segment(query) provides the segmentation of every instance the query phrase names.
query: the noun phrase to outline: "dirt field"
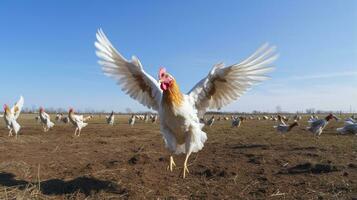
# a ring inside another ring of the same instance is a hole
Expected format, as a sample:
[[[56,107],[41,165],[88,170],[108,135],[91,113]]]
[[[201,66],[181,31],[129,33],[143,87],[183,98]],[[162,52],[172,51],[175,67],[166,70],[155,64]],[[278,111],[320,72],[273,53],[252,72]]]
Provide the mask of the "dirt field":
[[[96,116],[84,130],[79,138],[73,137],[74,129],[71,125],[59,124],[48,133],[43,133],[39,124],[34,119],[34,115],[21,115],[19,121],[22,125],[21,136],[16,140],[7,136],[8,132],[2,121],[0,126],[0,199],[67,199],[212,199],[348,199],[357,198],[357,135],[337,135],[335,129],[344,123],[332,121],[319,139],[302,130],[306,124],[306,117],[302,124],[286,136],[279,135],[272,127],[277,122],[269,121],[247,121],[239,128],[230,128],[230,121],[219,121],[210,128],[206,127],[205,130],[208,134],[208,140],[203,150],[191,156],[189,163],[190,175],[185,179],[180,178],[184,155],[176,156],[175,161],[178,166],[171,172],[167,171],[168,155],[161,137],[158,124],[144,123],[140,121],[132,128],[127,125],[127,115],[116,119],[116,124],[112,127],[104,123],[104,116]]]

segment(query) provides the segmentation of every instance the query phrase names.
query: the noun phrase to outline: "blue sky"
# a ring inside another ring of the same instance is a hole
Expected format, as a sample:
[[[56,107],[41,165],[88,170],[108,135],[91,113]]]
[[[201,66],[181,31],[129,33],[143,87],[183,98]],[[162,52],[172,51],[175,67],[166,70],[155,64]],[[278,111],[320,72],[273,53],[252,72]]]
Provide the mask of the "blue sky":
[[[0,66],[2,77],[0,87],[0,103],[10,103],[16,101],[20,94],[24,95],[26,106],[62,107],[67,108],[71,106],[78,109],[93,109],[123,111],[127,108],[137,111],[146,109],[122,93],[114,81],[103,75],[97,61],[94,45],[96,30],[101,27],[118,50],[126,57],[133,55],[138,56],[146,70],[156,78],[159,66],[164,66],[174,75],[184,92],[189,91],[194,84],[206,75],[214,64],[222,61],[229,65],[240,61],[245,58],[263,43],[268,42],[277,46],[280,56],[276,63],[276,70],[269,75],[273,78],[253,88],[239,100],[223,109],[231,111],[274,111],[277,105],[288,111],[303,110],[310,107],[327,110],[349,110],[350,106],[357,112],[357,1],[305,0],[285,1],[281,0],[251,1],[202,1],[110,1],[23,1],[9,0],[0,2]]]

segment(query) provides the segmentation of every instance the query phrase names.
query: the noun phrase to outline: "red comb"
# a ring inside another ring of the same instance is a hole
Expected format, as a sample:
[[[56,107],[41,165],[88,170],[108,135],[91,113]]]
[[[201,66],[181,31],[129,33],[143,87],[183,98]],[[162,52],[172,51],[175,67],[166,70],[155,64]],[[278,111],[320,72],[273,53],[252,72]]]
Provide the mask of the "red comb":
[[[166,68],[162,67],[161,67],[159,71],[159,79],[160,79],[162,75],[166,73]]]

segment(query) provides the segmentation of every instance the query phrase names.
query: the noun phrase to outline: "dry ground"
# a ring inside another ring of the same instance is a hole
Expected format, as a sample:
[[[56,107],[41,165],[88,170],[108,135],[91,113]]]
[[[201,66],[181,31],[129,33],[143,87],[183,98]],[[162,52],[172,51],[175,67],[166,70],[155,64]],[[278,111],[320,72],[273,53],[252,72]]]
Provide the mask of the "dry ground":
[[[17,140],[8,137],[2,121],[0,125],[0,199],[86,199],[255,199],[348,199],[357,198],[357,136],[352,135],[340,136],[335,131],[343,122],[331,122],[321,137],[317,139],[303,129],[305,123],[285,136],[277,134],[272,127],[275,123],[271,121],[247,121],[238,129],[230,128],[230,121],[220,121],[210,128],[205,128],[209,138],[203,150],[191,156],[189,163],[190,174],[185,180],[179,176],[182,168],[183,156],[176,157],[177,168],[172,172],[167,171],[168,153],[165,149],[157,124],[139,122],[132,128],[127,125],[127,116],[121,116],[113,127],[104,124],[104,116],[96,116],[84,130],[79,138],[73,137],[74,129],[71,125],[58,124],[54,129],[47,133],[43,133],[40,125],[34,121],[34,116],[22,115],[20,121],[23,127],[21,131],[22,135]]]

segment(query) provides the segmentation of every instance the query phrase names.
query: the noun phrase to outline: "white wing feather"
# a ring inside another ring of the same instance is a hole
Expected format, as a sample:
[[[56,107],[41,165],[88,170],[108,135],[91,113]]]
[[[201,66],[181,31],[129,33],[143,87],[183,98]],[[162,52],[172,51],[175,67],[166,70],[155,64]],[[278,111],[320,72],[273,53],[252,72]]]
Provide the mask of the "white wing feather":
[[[157,81],[151,76],[144,71],[139,59],[133,56],[131,61],[126,60],[113,46],[107,38],[101,29],[96,33],[97,39],[95,45],[97,49],[96,54],[101,59],[98,63],[102,65],[103,72],[108,76],[116,79],[122,90],[128,94],[129,96],[138,101],[142,104],[148,107],[153,109],[158,110],[159,108],[162,92],[159,86]]]
[[[202,114],[208,109],[219,109],[231,103],[236,100],[252,86],[257,83],[267,79],[266,74],[274,68],[271,65],[273,61],[277,59],[277,54],[275,54],[275,47],[269,47],[268,44],[265,44],[243,62],[226,67],[221,63],[214,66],[206,78],[202,79],[188,94],[193,100],[200,114]]]
[[[19,116],[23,107],[24,103],[24,99],[21,95],[20,98],[11,109],[11,113],[13,113],[15,119],[17,119]]]
[[[73,115],[73,120],[78,123],[79,122],[83,122],[83,115]]]

